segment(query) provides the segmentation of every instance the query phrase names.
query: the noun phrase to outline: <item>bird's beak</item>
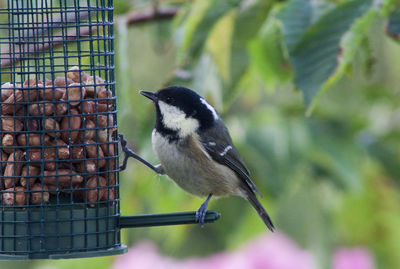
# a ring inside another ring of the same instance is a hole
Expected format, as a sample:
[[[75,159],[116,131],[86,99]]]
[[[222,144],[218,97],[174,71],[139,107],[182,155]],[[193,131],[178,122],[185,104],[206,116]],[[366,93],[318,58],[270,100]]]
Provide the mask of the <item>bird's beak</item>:
[[[143,90],[139,91],[140,94],[148,98],[154,102],[158,101],[157,100],[157,96],[156,93],[155,93],[148,91],[144,91]]]

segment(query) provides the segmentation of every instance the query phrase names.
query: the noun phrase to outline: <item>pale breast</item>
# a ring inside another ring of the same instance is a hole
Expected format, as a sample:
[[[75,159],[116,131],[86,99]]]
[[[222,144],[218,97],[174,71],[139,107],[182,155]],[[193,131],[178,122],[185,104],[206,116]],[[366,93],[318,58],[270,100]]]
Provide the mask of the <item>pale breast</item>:
[[[181,188],[190,193],[199,196],[206,196],[211,193],[216,196],[220,196],[232,194],[237,194],[239,187],[239,180],[234,172],[229,168],[214,162],[208,154],[203,150],[201,146],[193,136],[189,136],[182,142],[170,144],[168,140],[155,131],[153,131],[152,140],[153,144],[153,148],[161,163],[167,175],[177,183]]]

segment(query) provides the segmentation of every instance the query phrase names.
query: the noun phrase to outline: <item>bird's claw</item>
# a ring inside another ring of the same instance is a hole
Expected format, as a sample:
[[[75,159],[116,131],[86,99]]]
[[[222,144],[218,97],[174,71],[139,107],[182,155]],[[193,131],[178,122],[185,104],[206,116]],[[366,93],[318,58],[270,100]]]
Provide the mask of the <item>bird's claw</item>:
[[[195,219],[196,222],[202,227],[204,226],[205,218],[207,211],[208,203],[212,196],[212,194],[209,194],[209,195],[205,201],[196,212]]]
[[[119,140],[121,144],[122,150],[124,152],[124,156],[123,163],[120,167],[120,171],[122,171],[126,169],[128,159],[131,157],[141,162],[154,171],[159,174],[164,174],[164,171],[161,165],[154,166],[130,149],[127,145],[127,141],[124,137],[120,132],[119,136]]]
[[[203,203],[198,210],[196,212],[195,217],[195,221],[202,227],[204,226],[205,218],[207,211],[207,206],[203,206],[205,205]]]

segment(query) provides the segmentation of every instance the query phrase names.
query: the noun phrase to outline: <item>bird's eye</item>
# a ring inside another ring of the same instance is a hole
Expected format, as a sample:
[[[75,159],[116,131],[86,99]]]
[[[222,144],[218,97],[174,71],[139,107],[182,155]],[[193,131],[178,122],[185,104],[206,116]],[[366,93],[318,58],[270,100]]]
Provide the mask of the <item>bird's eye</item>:
[[[175,100],[171,97],[167,97],[166,100],[166,101],[168,104],[172,104],[174,101]]]

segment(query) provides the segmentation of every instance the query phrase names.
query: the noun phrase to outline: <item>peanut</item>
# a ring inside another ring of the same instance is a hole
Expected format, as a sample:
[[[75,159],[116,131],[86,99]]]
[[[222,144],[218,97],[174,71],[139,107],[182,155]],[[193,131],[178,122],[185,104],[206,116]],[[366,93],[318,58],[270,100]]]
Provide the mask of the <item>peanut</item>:
[[[49,171],[53,171],[56,170],[55,155],[56,153],[54,148],[46,148],[44,151],[44,168]]]
[[[76,165],[77,171],[81,173],[94,173],[98,171],[97,168],[96,162],[92,160],[86,160],[81,162]]]
[[[104,166],[106,162],[106,161],[104,158],[104,154],[101,148],[92,140],[87,140],[86,142],[85,140],[86,147],[85,145],[87,155],[91,158],[96,159],[98,162],[98,167],[100,168]]]
[[[72,106],[76,106],[80,104],[81,100],[85,98],[86,93],[86,89],[83,87],[78,83],[73,83],[69,85],[66,91],[63,96],[63,99],[69,101],[69,104]]]
[[[103,129],[98,132],[98,136],[99,140],[102,144],[100,144],[101,148],[102,148],[103,152],[106,156],[114,156],[115,154],[115,143],[111,143],[109,142],[114,142],[112,136],[114,132],[114,130],[112,129]]]
[[[116,169],[116,158],[111,158],[113,159],[108,159],[106,164],[102,169],[105,173],[104,177],[105,176],[106,178],[109,186],[110,185],[114,185],[115,183]]]
[[[24,102],[30,102],[35,100],[37,96],[37,90],[33,89],[25,89],[21,90],[15,90],[7,99],[2,102],[1,107],[1,111],[2,115],[11,115],[16,111],[20,109],[22,105],[19,103]]]
[[[37,97],[40,90],[44,88],[43,82],[35,78],[32,78],[25,81],[22,88],[21,89],[23,97],[23,101],[25,102],[29,102],[33,101],[38,98]]]
[[[9,134],[5,134],[3,137],[2,142],[3,151],[9,154],[13,152],[14,150],[14,148],[12,148],[15,144],[15,140],[13,135]]]
[[[25,117],[26,115],[26,111],[27,111],[25,107],[26,106],[22,106],[19,110],[18,109],[15,115],[16,116],[21,117]]]
[[[21,104],[17,104],[22,101],[22,94],[20,90],[16,90],[15,92],[11,94],[8,98],[3,101],[1,105],[1,114],[4,115],[11,115],[21,108]],[[18,98],[16,97],[17,95],[18,97]]]
[[[60,162],[58,165],[58,169],[69,169],[67,170],[71,169],[74,170],[73,164],[71,162],[65,161],[67,162]]]
[[[114,156],[115,154],[115,144],[111,143],[107,144],[100,144],[100,146],[105,156]]]
[[[107,133],[109,133],[108,129],[103,129],[98,132],[99,141],[103,143],[107,142],[110,140],[108,139],[110,135]]]
[[[2,196],[2,198],[3,204],[8,205],[25,205],[26,203],[26,192],[25,194],[26,189],[23,187],[19,186],[14,189],[15,188],[9,188],[3,191]]]
[[[51,101],[56,100],[60,100],[63,96],[65,94],[65,90],[61,88],[55,88],[51,86],[48,86],[44,88],[46,89],[40,90],[39,95],[41,100]]]
[[[46,184],[46,185],[48,189],[49,194],[54,195],[56,195],[59,190],[60,192],[60,188],[58,186],[54,185]]]
[[[93,76],[88,76],[87,80],[85,82],[85,87],[87,91],[87,96],[90,98],[94,98],[95,96],[95,90],[100,91],[98,90],[102,87],[104,88],[105,81],[101,78],[97,76],[95,76],[95,80]],[[96,83],[96,87],[95,85]]]
[[[31,189],[29,190],[31,191],[30,196],[30,200],[31,204],[43,204],[48,202],[49,200],[50,195],[48,191],[49,190],[47,186],[45,185],[42,186],[40,183],[36,183],[38,184],[33,185]]]
[[[84,121],[85,126],[82,127],[85,129],[80,132],[80,139],[83,141],[89,139],[95,139],[96,137],[96,132],[97,132],[95,123],[94,122],[90,120],[85,120],[87,121]]]
[[[106,187],[106,181],[104,177],[98,176],[100,177],[94,176],[89,178],[87,182],[86,187],[92,189],[87,190],[87,201],[91,203],[90,206],[93,207],[96,205],[92,203],[94,203],[103,200],[104,200],[106,192],[105,185]]]
[[[98,126],[103,128],[108,127],[110,127],[114,125],[113,115],[111,114],[107,114],[109,115],[97,115],[96,114],[95,119],[92,120],[96,123],[97,123]],[[97,121],[96,119],[97,117]]]
[[[14,186],[18,183],[20,175],[21,175],[21,170],[23,165],[22,161],[24,156],[24,154],[21,150],[17,150],[10,154],[8,158],[6,167],[5,168],[3,180],[4,180],[4,186],[5,188],[9,188]]]
[[[26,82],[23,83],[23,87],[25,88],[32,87],[30,88],[36,87],[36,88],[41,86],[39,85],[43,86],[43,85],[42,81],[41,81],[36,78],[30,78],[24,81]]]
[[[112,92],[104,87],[105,88],[100,88],[100,89],[97,94],[97,98],[103,100],[98,100],[99,105],[100,104],[104,104],[111,105],[112,103]]]
[[[38,131],[39,127],[39,125],[38,120],[33,119],[29,119],[27,125],[27,130],[30,131]]]
[[[61,102],[63,103],[60,103],[56,104],[56,115],[62,115],[66,114],[67,110],[68,112],[68,107],[67,103]],[[60,116],[58,119],[62,119]]]
[[[68,144],[70,139],[74,143],[78,137],[79,133],[79,130],[72,131],[72,130],[80,128],[82,119],[81,119],[80,115],[78,116],[72,116],[63,118],[63,119],[61,123],[61,129],[66,130],[71,130],[69,131],[61,132],[61,136],[64,141]],[[73,108],[70,109],[70,114],[73,115],[78,115],[79,113],[77,109]]]
[[[22,131],[23,127],[23,122],[22,124],[21,120],[14,118],[2,118],[1,120],[2,126],[2,130],[8,132],[18,132]]]
[[[69,85],[70,84],[74,82],[69,78],[65,79],[65,77],[56,77],[54,81],[53,85],[57,87],[61,87],[65,88],[64,87]]]
[[[69,159],[70,153],[69,148],[65,142],[60,139],[56,142],[57,153],[58,159],[65,160],[65,159]]]
[[[7,161],[9,157],[9,155],[4,152],[0,150],[1,160],[0,170],[1,172],[3,168],[7,165]]]
[[[45,79],[45,86],[53,86],[53,81],[46,78]]]
[[[71,188],[71,186],[68,186],[62,187],[64,193],[72,193],[74,197],[74,201],[79,202],[77,201],[82,201],[83,195],[83,188],[81,183],[77,184],[73,184]]]
[[[48,119],[44,119],[44,121],[43,125],[45,130],[48,134],[49,135],[53,137],[59,137],[60,135],[60,131],[59,133],[60,128],[59,124],[56,120],[51,118],[46,118]]]
[[[90,115],[94,113],[95,113],[95,102],[93,101],[84,101],[83,104],[82,114],[86,114]]]
[[[72,158],[75,159],[79,160],[80,161],[85,158],[83,147],[73,147],[72,150]]]
[[[112,110],[112,105],[110,105],[98,103],[97,106],[97,111],[100,112],[108,112]]]
[[[27,165],[22,167],[20,182],[21,186],[25,187],[30,186],[32,186],[35,182],[40,173],[40,168],[35,166],[29,166]]]
[[[48,144],[49,140],[50,142],[50,138],[48,135],[44,135],[44,137],[40,134],[36,134],[31,133],[27,134],[21,134],[17,136],[18,145],[23,146],[39,146],[43,144]],[[28,137],[28,141],[27,139]]]
[[[29,149],[27,152],[27,157],[26,157],[29,162],[33,165],[40,165],[41,157],[41,151],[38,149]]]
[[[48,116],[53,115],[54,109],[54,104],[45,102],[40,102],[38,103],[30,104],[28,107],[29,114],[32,116],[44,116],[42,115]]]
[[[116,194],[115,196],[116,189],[114,188],[107,188],[105,193],[103,197],[103,201],[104,200],[110,201],[110,205],[113,201],[114,203],[115,198]]]
[[[14,85],[8,82],[1,85],[1,100],[2,102],[8,98],[13,92],[15,88]]]
[[[57,171],[44,171],[44,177],[43,179],[45,184],[50,185],[57,185],[57,181],[59,186],[70,186],[71,182],[73,184],[77,184],[82,182],[83,181],[83,177],[75,172],[76,171],[71,171],[68,169],[60,169]],[[57,178],[58,175],[58,180]]]
[[[88,79],[88,75],[84,72],[82,71],[81,73],[78,66],[74,66],[68,71],[67,76],[68,78],[75,82],[79,82],[78,83],[86,81]]]

